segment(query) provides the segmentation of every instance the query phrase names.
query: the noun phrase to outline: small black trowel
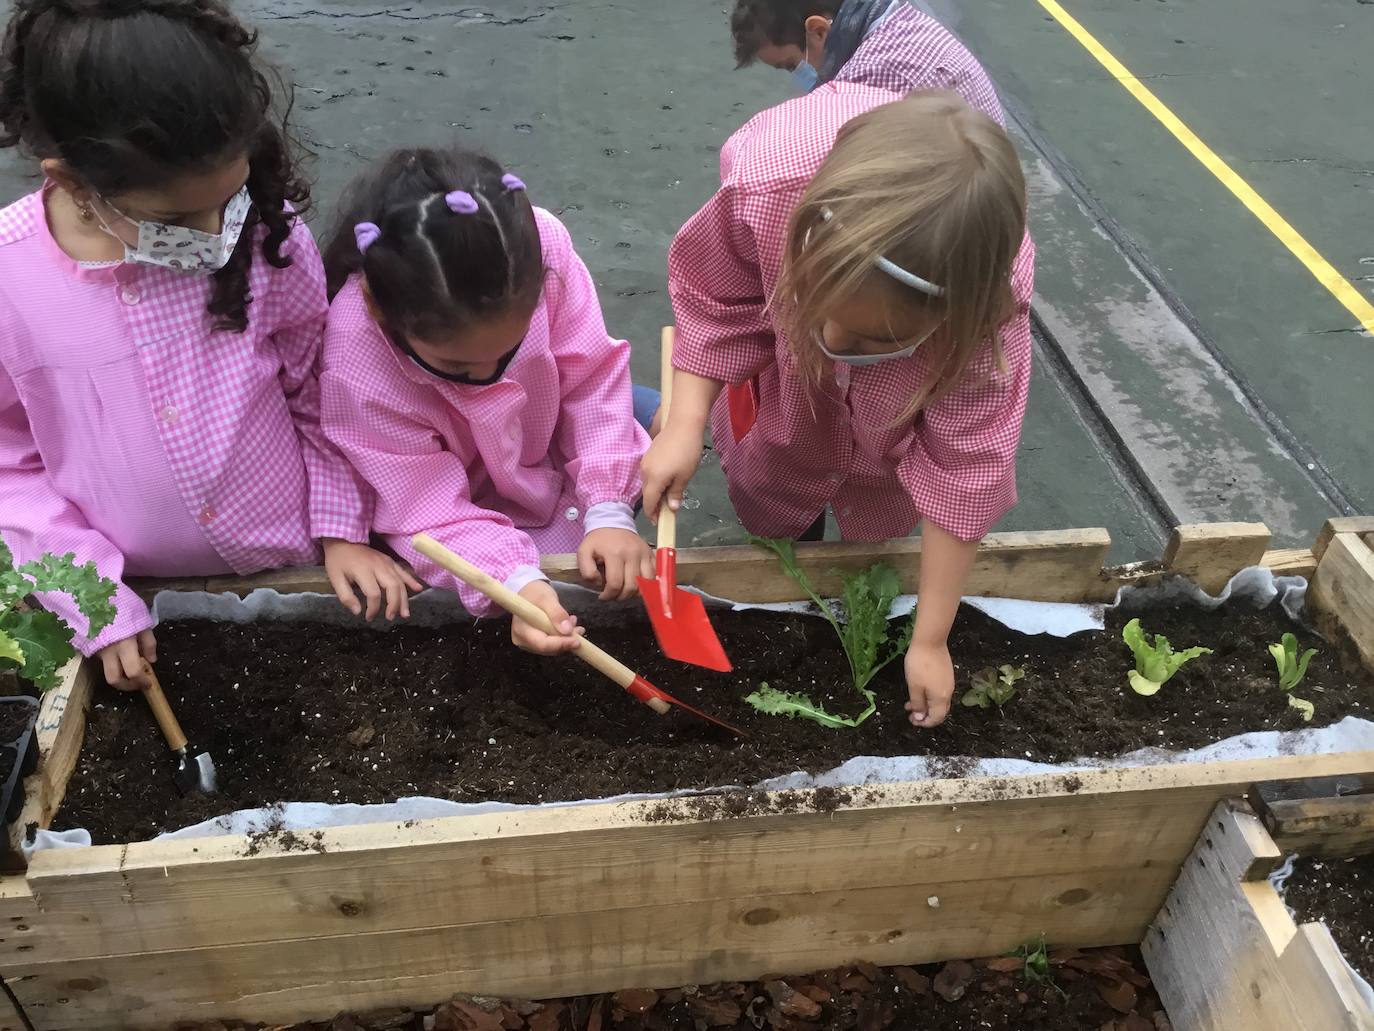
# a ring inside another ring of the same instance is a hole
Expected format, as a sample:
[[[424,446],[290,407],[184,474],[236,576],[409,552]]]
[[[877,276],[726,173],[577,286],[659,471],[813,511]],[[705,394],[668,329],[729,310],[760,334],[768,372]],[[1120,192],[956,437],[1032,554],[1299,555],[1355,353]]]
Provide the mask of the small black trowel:
[[[213,794],[216,790],[216,769],[209,753],[191,746],[176,717],[150,664],[145,662],[143,668],[150,684],[143,692],[168,745],[177,759],[177,766],[173,775],[175,785],[183,795],[194,793]]]

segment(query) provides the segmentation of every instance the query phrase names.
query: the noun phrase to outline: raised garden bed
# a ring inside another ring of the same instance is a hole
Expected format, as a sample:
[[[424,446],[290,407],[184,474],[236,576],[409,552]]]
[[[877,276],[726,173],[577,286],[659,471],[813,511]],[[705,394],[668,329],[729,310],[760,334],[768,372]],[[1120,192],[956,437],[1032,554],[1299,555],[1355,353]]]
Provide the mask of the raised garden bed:
[[[301,851],[238,836],[39,852],[27,872],[0,881],[0,971],[38,1029],[166,1028],[199,1018],[282,1022],[440,999],[456,990],[530,998],[745,979],[857,962],[910,964],[1000,954],[1040,935],[1063,948],[1141,943],[1216,804],[1262,782],[1374,771],[1374,754],[1362,753],[995,778],[968,778],[866,788],[841,797],[811,791],[748,801],[737,816],[692,801],[610,803],[323,830]],[[1312,598],[1374,664],[1374,561],[1355,524],[1337,524],[1314,551],[1269,552],[1262,526],[1184,528],[1160,564],[1103,571],[1108,541],[1103,531],[1007,535],[991,540],[980,555],[971,593],[1052,600],[1106,601],[1123,585],[1182,572],[1214,591],[1239,568],[1259,563],[1311,576],[1321,551]],[[45,701],[38,734],[44,760],[29,784],[22,824],[52,825],[78,757],[95,673],[79,665]],[[679,558],[680,579],[712,592],[758,602],[798,597],[767,557],[747,549],[715,549]],[[798,550],[824,594],[835,589],[827,570],[887,560],[912,588],[920,545],[895,542],[878,548],[828,544]],[[305,571],[263,578],[270,587],[319,590],[319,574]],[[247,590],[261,581],[210,584],[211,589]],[[625,720],[655,719],[620,701]],[[1120,660],[1103,680],[1115,692]],[[1176,1027],[1253,1028],[1224,1022]],[[572,574],[571,562],[557,559],[554,573]]]

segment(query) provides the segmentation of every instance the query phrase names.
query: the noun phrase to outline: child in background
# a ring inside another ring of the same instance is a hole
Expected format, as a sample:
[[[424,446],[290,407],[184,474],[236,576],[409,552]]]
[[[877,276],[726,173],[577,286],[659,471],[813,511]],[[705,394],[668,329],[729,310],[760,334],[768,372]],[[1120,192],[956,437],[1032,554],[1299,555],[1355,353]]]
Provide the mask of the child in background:
[[[576,647],[575,624],[538,568],[540,554],[576,551],[582,576],[607,598],[630,598],[638,575],[653,576],[650,550],[635,529],[633,507],[640,493],[639,462],[649,440],[632,415],[628,344],[608,337],[593,283],[562,224],[548,212],[532,206],[523,183],[486,157],[456,149],[396,151],[354,182],[341,204],[341,223],[324,247],[331,297],[322,379],[324,427],[376,493],[373,525],[428,583],[456,589],[469,610],[483,615],[492,609],[486,599],[410,548],[411,535],[426,532],[547,612],[562,634],[549,636],[517,618],[512,639],[526,649],[550,655]]]
[[[673,405],[643,464],[645,505],[652,514],[664,494],[675,509],[699,462],[704,431],[714,405],[713,431],[737,514],[748,531],[765,536],[820,540],[830,506],[844,538],[873,541],[908,535],[920,522],[923,542],[916,630],[906,660],[911,722],[933,727],[946,717],[954,684],[947,639],[978,542],[1016,500],[1014,463],[1030,378],[1033,247],[1025,233],[1025,185],[1013,147],[999,125],[950,92],[908,97],[840,81],[758,115],[724,147],[722,189],[681,230],[670,251],[670,286],[677,322]],[[732,419],[722,388],[749,391],[755,421]]]
[[[94,639],[77,638],[83,653],[100,655],[108,683],[125,690],[145,686],[142,661],[157,661],[150,612],[122,580],[127,575],[170,577],[230,574],[319,561],[321,541],[330,578],[344,604],[357,611],[356,585],[374,615],[385,592],[388,616],[406,612],[406,586],[419,587],[393,560],[370,549],[360,484],[319,428],[316,367],[327,305],[320,258],[308,231],[292,211],[308,198],[291,158],[265,73],[254,61],[255,36],[216,1],[18,0],[6,31],[0,79],[0,147],[22,144],[41,161],[45,186],[0,212],[0,534],[20,562],[69,551],[118,582],[116,622]],[[76,627],[84,625],[65,595],[41,600]]]

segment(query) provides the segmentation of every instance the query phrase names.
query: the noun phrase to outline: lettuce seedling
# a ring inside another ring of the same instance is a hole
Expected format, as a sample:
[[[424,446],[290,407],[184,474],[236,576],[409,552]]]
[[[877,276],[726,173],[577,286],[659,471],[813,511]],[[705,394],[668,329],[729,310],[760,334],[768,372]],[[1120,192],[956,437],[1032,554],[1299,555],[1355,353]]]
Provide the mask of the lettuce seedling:
[[[76,653],[71,644],[72,629],[55,614],[41,609],[19,609],[20,602],[30,593],[54,591],[69,594],[88,621],[88,635],[94,636],[111,623],[116,613],[112,600],[116,588],[112,581],[100,576],[92,561],[77,567],[73,552],[59,557],[47,555],[16,568],[9,548],[0,539],[0,670],[14,670],[43,691],[57,686],[57,670]]]
[[[765,684],[744,699],[760,711],[771,714],[806,718],[825,726],[858,726],[876,710],[876,696],[867,686],[881,670],[905,652],[914,629],[914,616],[894,637],[888,617],[893,603],[900,593],[900,578],[890,566],[879,563],[857,574],[844,576],[842,589],[843,617],[824,599],[819,596],[796,560],[794,544],[791,540],[763,538],[751,535],[752,543],[774,554],[786,574],[798,584],[833,628],[843,647],[850,666],[853,686],[868,704],[863,712],[853,719],[831,715],[803,694],[780,691]]]
[[[1135,692],[1143,696],[1152,696],[1188,662],[1200,656],[1212,654],[1212,650],[1204,647],[1193,647],[1175,654],[1167,638],[1161,635],[1149,635],[1141,629],[1140,621],[1137,617],[1123,627],[1122,638],[1133,652],[1136,662],[1136,668],[1128,673],[1130,685]],[[1146,639],[1153,637],[1152,643]]]
[[[960,698],[963,706],[987,709],[994,705],[1000,710],[1016,693],[1015,684],[1026,676],[1024,669],[1006,664],[996,669],[986,667],[973,675],[971,688]]]
[[[1300,656],[1296,637],[1292,632],[1284,633],[1279,644],[1271,644],[1268,649],[1275,660],[1278,670],[1280,687],[1288,696],[1289,705],[1301,713],[1305,721],[1311,721],[1316,708],[1312,702],[1296,697],[1292,693],[1304,677],[1311,659],[1317,654],[1317,649],[1309,649]]]

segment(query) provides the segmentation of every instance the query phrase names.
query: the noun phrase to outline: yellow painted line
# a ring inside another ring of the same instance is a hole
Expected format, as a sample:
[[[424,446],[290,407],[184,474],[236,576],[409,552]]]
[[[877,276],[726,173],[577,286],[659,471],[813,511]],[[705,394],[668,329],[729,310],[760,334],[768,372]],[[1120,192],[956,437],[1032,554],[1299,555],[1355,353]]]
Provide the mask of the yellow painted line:
[[[1358,320],[1369,333],[1374,334],[1374,306],[1348,281],[1288,222],[1087,30],[1055,0],[1038,0],[1042,7],[1072,35],[1101,65],[1183,144],[1185,148],[1245,205],[1290,251],[1328,291]]]

